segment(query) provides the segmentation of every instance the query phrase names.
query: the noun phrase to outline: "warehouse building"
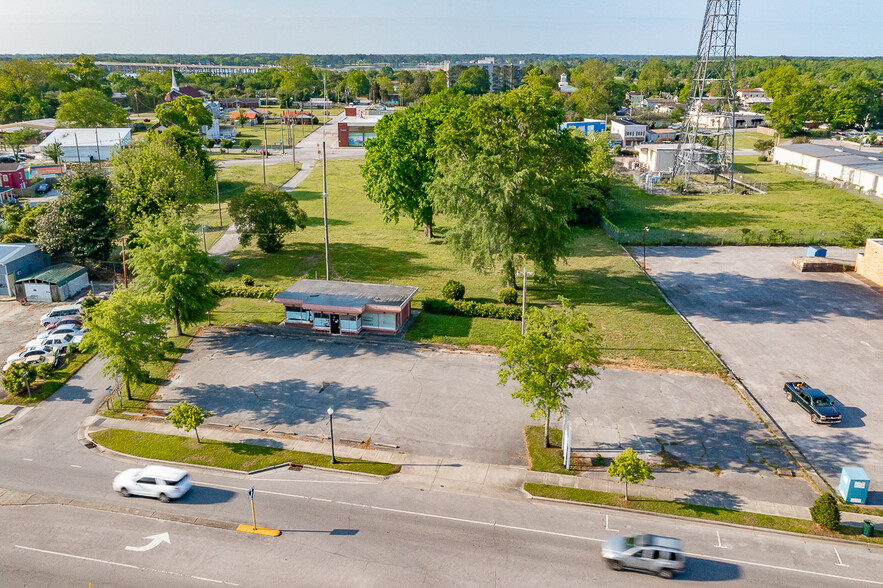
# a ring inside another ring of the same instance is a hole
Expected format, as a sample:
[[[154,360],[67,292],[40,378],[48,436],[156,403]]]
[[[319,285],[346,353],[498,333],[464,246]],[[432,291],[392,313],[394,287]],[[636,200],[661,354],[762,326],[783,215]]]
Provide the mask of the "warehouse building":
[[[775,147],[773,154],[773,163],[801,170],[810,176],[842,184],[883,198],[883,155],[868,152],[864,153],[850,149],[809,143],[809,144],[786,145]]]
[[[107,160],[119,147],[131,145],[131,128],[62,128],[53,132],[39,144],[41,149],[55,143],[59,144],[64,152],[60,161],[81,163]]]

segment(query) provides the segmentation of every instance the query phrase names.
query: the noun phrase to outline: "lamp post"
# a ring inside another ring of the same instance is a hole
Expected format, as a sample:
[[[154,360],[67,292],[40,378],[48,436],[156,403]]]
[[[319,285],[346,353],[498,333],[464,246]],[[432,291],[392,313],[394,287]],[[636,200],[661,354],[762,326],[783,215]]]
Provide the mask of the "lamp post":
[[[521,329],[521,334],[524,336],[525,332],[526,298],[526,279],[528,275],[533,275],[533,272],[528,272],[526,267],[523,267],[523,270],[516,272],[516,275],[520,275],[523,276],[522,299],[522,306]]]
[[[649,231],[649,227],[645,226],[642,233],[643,239],[643,268],[646,272],[646,236]]]
[[[331,464],[337,464],[335,456],[334,447],[333,424],[333,416],[334,412],[333,408],[330,407],[326,410],[329,417],[330,428],[331,444]]]

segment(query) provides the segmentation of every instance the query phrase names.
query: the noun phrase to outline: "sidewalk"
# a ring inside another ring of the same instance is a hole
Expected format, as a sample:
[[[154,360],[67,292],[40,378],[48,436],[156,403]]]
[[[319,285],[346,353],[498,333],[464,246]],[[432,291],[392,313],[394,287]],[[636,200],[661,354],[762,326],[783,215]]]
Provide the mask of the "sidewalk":
[[[539,483],[607,492],[621,493],[623,489],[619,483],[607,477],[604,471],[595,471],[576,476],[530,471],[523,467],[469,462],[409,454],[391,449],[362,449],[339,441],[335,446],[336,456],[397,464],[403,466],[400,473],[390,477],[386,483],[428,490],[443,490],[484,497],[522,500],[526,497],[522,490],[524,483]],[[739,496],[722,489],[732,484],[708,472],[676,471],[671,472],[655,472],[657,481],[676,482],[691,489],[679,489],[646,482],[629,488],[630,495],[644,498],[679,501],[756,513],[810,520],[808,505],[794,505],[768,500],[760,500]],[[214,427],[205,424],[200,429],[200,436],[205,439],[277,447],[305,452],[331,454],[328,439],[300,439],[287,435]],[[95,416],[84,423],[88,432],[109,428],[175,435],[188,434],[157,418],[149,420],[124,420]],[[883,525],[883,518],[843,512],[843,522],[857,522],[867,519]],[[780,488],[772,490],[773,495],[791,496]],[[766,483],[790,482],[772,477]],[[805,485],[804,480],[792,479],[798,483]]]

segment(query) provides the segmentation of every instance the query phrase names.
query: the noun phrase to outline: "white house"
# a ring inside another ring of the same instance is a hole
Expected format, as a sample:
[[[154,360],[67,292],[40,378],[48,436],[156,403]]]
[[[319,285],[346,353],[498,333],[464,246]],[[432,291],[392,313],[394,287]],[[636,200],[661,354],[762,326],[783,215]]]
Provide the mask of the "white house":
[[[59,144],[63,150],[62,161],[67,162],[83,162],[107,160],[119,147],[130,145],[132,141],[130,128],[62,128],[54,131],[38,145],[41,149],[55,143]]]
[[[559,91],[563,93],[571,93],[576,92],[577,88],[569,84],[567,74],[563,72],[560,77],[558,84]]]
[[[773,99],[765,95],[765,91],[761,88],[749,88],[745,89],[738,89],[736,93],[737,99],[739,99],[743,108],[749,111],[754,104],[759,104],[767,106],[771,105],[773,103]]]
[[[648,125],[637,123],[628,119],[613,119],[610,124],[610,128],[613,140],[620,143],[624,149],[643,143],[647,140],[647,133]]]
[[[782,145],[775,148],[773,154],[773,162],[780,165],[790,166],[803,171],[810,176],[844,184],[861,190],[866,193],[883,197],[883,155],[824,145],[811,144]]]

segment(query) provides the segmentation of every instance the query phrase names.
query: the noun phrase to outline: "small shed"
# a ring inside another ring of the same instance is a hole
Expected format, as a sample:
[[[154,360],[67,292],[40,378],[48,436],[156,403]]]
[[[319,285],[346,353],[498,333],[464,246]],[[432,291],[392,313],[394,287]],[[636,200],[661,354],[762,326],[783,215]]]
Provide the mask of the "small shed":
[[[410,316],[411,301],[418,289],[409,286],[303,279],[274,297],[274,301],[285,306],[285,324],[311,327],[314,331],[355,334],[365,331],[384,333],[396,333],[404,326]]]
[[[35,302],[61,302],[67,300],[81,291],[89,287],[90,283],[86,267],[65,263],[48,267],[24,278],[16,280],[15,286],[17,298]]]

